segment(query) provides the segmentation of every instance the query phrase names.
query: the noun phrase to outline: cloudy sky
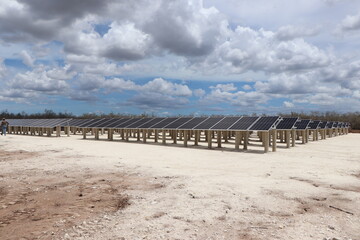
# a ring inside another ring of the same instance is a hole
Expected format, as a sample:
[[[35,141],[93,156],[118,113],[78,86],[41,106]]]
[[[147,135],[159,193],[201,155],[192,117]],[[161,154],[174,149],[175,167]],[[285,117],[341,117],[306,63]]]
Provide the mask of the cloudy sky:
[[[45,109],[80,114],[89,112],[152,113],[159,115],[198,114],[243,114],[260,113],[271,114],[294,111],[328,111],[351,112],[360,110],[360,1],[354,0],[164,0],[0,0],[0,110],[35,112],[41,112]]]

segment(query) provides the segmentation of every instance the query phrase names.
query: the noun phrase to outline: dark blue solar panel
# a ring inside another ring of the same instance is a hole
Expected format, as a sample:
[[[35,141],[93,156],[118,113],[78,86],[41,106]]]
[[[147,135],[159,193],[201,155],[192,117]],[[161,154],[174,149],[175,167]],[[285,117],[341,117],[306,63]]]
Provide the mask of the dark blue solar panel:
[[[178,118],[178,119],[169,124],[164,127],[164,129],[176,129],[187,122],[191,120],[193,118]]]
[[[236,123],[242,117],[227,117],[223,118],[219,121],[213,126],[210,128],[213,130],[226,130],[228,129]]]
[[[152,129],[161,129],[165,127],[167,125],[177,120],[179,118],[167,118],[158,123],[150,127]]]
[[[301,121],[296,123],[295,126],[297,130],[303,130],[307,129],[309,124],[311,120],[307,120],[309,119],[305,120],[301,120]]]
[[[205,120],[209,118],[203,117],[198,117],[194,118],[177,128],[180,129],[190,129],[188,130],[192,129],[201,123]]]
[[[154,118],[142,118],[144,119],[140,119],[140,120],[126,126],[125,128],[137,128],[142,125],[152,120]]]
[[[250,130],[259,131],[267,131],[271,129],[272,128],[276,127],[276,124],[280,118],[279,116],[273,116],[269,117],[260,117],[260,119],[253,124],[250,128]]]
[[[319,120],[315,120],[311,122],[310,122],[308,126],[310,130],[311,129],[314,130],[318,128],[320,123],[320,121]]]
[[[283,118],[276,127],[276,129],[281,130],[289,130],[293,128],[294,128],[295,125],[298,120],[297,116],[296,118]]]
[[[143,128],[141,129],[149,128],[154,125],[158,123],[159,123],[165,119],[167,118],[155,118],[153,119],[152,120],[145,123],[139,126],[138,128]]]
[[[198,125],[193,128],[193,129],[198,130],[207,130],[214,126],[216,124],[221,120],[224,118],[222,117],[211,117],[207,119]]]

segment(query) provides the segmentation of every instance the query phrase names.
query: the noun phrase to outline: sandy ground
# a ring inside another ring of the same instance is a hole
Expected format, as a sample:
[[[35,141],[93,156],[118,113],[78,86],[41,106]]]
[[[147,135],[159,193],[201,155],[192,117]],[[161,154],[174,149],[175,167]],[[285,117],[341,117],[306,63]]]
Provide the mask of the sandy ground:
[[[360,134],[350,134],[286,149],[280,146],[277,152],[264,154],[259,151],[241,152],[178,147],[149,144],[84,140],[79,135],[68,137],[52,138],[33,136],[8,135],[0,137],[0,239],[208,239],[360,239]]]

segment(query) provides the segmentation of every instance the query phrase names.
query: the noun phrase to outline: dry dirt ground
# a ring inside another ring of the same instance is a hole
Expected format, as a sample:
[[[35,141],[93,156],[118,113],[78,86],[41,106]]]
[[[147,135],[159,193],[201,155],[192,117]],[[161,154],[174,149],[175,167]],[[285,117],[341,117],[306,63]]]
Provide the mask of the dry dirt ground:
[[[132,143],[83,140],[78,136],[55,138],[10,135],[0,138],[0,239],[190,239],[356,239],[360,239],[360,134],[350,134],[287,149],[279,146],[278,152],[265,154],[246,152],[211,150]]]

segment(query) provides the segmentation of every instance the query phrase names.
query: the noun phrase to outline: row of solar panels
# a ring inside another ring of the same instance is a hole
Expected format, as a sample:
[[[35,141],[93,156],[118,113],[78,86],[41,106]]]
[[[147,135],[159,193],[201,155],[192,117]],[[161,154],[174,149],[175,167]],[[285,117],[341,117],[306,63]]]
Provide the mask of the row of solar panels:
[[[307,129],[343,128],[345,127],[349,127],[349,123],[337,122],[302,120],[298,118],[282,118],[278,116],[260,117],[255,117],[241,116],[239,117],[179,117],[157,118],[121,118],[85,119],[10,119],[8,121],[11,126],[38,127],[72,126],[82,128],[90,128],[141,129],[161,129],[196,130],[241,130],[264,131],[272,129],[287,130],[295,128],[300,130]]]

